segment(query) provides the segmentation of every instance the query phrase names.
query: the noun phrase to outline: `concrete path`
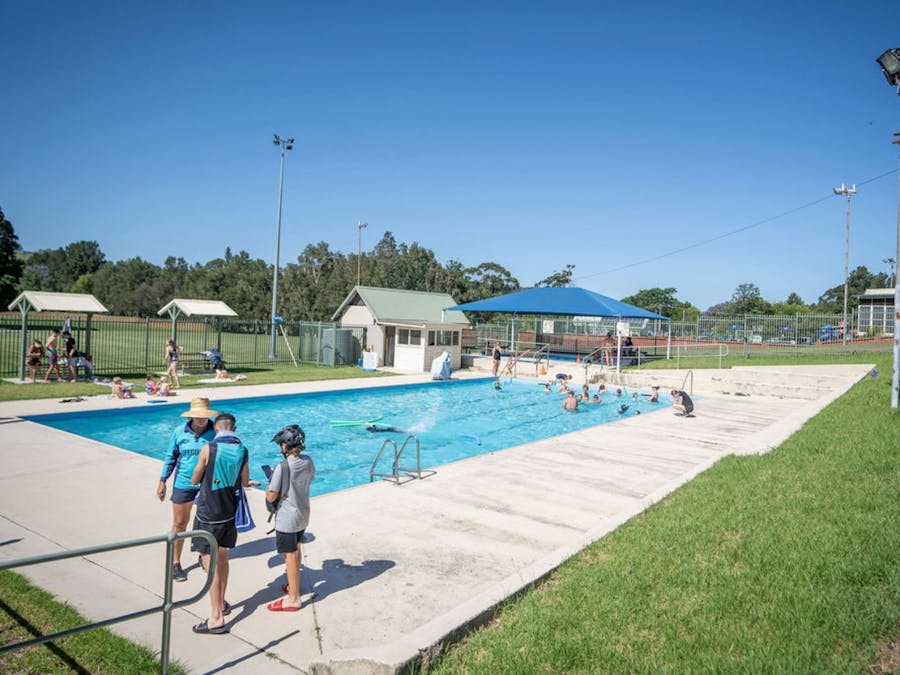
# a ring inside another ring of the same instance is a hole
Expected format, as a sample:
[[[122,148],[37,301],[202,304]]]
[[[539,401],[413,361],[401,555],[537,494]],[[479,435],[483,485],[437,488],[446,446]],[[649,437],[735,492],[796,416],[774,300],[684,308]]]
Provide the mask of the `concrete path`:
[[[233,549],[228,599],[234,607],[228,636],[196,636],[190,627],[208,615],[207,600],[174,612],[171,656],[193,672],[243,671],[335,673],[391,672],[439,646],[462,629],[484,620],[499,601],[544,577],[567,558],[668,494],[726,455],[765,452],[778,445],[817,412],[866,375],[871,365],[696,371],[697,416],[687,419],[663,412],[631,418],[440,467],[436,475],[398,487],[384,481],[314,498],[303,572],[304,610],[295,614],[269,613],[264,605],[279,596],[284,569],[266,525],[262,493],[253,490],[251,504],[258,526]],[[164,533],[170,522],[170,505],[154,497],[161,462],[19,419],[20,415],[142,405],[102,398],[61,405],[57,400],[0,403],[0,448],[4,469],[0,484],[0,558],[6,559]],[[21,569],[32,580],[94,621],[161,603],[164,544]],[[209,395],[220,410],[228,398],[423,381],[419,376],[189,391],[190,396]],[[160,615],[118,625],[115,631],[158,650]],[[202,574],[187,552],[189,582],[175,585],[176,597],[187,597],[202,587]],[[686,373],[673,370],[640,374],[667,389],[681,385]]]

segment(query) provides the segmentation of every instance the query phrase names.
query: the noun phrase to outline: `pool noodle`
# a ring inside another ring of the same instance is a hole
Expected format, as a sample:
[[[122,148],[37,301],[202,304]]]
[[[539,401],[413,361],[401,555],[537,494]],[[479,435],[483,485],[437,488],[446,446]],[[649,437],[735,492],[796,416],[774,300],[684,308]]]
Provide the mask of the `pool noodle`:
[[[380,420],[385,416],[382,415],[377,417],[366,420],[334,420],[330,423],[332,427],[365,425],[376,422]]]

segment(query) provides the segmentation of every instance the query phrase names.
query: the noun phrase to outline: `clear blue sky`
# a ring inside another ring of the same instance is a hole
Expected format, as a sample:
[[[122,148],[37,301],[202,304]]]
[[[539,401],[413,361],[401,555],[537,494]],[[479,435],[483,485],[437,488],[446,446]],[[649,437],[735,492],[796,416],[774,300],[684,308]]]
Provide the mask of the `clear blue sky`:
[[[400,241],[431,247],[441,262],[500,262],[527,286],[572,262],[579,285],[618,298],[650,287],[676,287],[679,298],[703,308],[728,299],[739,283],[756,283],[767,300],[779,301],[795,290],[808,302],[844,279],[844,202],[838,196],[719,241],[647,263],[635,264],[735,230],[825,197],[841,182],[858,183],[898,169],[891,133],[900,130],[900,102],[873,59],[900,44],[900,3],[895,0],[839,1],[645,2],[213,2],[5,2],[1,8],[0,203],[26,250],[57,247],[81,239],[95,239],[111,260],[140,256],[158,264],[174,253],[194,263],[222,255],[226,246],[273,261],[278,167],[272,132],[297,138],[286,164],[281,261],[293,261],[306,244],[326,240],[335,251],[356,252],[358,219],[368,221],[362,249],[369,250],[387,229]],[[886,272],[882,259],[896,255],[897,173],[860,186],[852,211],[850,265]]]

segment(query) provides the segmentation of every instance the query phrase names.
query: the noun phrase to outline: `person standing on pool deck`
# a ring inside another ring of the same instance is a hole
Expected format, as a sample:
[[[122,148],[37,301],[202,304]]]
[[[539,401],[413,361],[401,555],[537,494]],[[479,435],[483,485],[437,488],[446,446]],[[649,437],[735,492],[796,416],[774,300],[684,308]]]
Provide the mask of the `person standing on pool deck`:
[[[52,329],[46,341],[45,346],[46,353],[49,361],[49,365],[44,378],[45,382],[49,382],[50,373],[56,372],[57,380],[62,380],[58,365],[58,354],[56,342],[59,334],[57,330]]]
[[[493,362],[492,367],[492,373],[493,377],[497,377],[501,360],[501,347],[499,342],[495,342],[492,353],[492,358]]]
[[[64,351],[67,361],[67,365],[70,372],[72,382],[75,382],[77,378],[77,368],[78,356],[76,342],[69,331],[63,331],[62,336],[64,347]]]
[[[694,405],[689,395],[685,392],[681,390],[676,390],[674,389],[670,391],[673,398],[673,408],[677,411],[676,413],[686,417],[690,415],[694,409]]]
[[[178,362],[179,358],[178,353],[178,348],[173,338],[170,338],[167,342],[165,356],[165,360],[168,364],[167,373],[170,379],[172,389],[180,387],[180,382],[178,376]]]
[[[309,521],[310,510],[309,493],[310,484],[315,476],[315,467],[310,457],[301,454],[305,447],[305,433],[299,425],[290,425],[282,428],[272,439],[280,448],[285,460],[274,468],[266,493],[267,502],[278,504],[275,516],[276,551],[284,555],[288,581],[282,588],[287,596],[266,605],[269,611],[280,612],[298,612],[302,607],[300,583],[302,557],[301,552],[301,540]],[[283,475],[287,463],[287,476]]]
[[[186,531],[194,501],[200,488],[192,484],[192,477],[201,449],[215,437],[215,430],[210,418],[219,414],[209,408],[209,398],[192,398],[190,409],[180,416],[188,420],[176,428],[170,439],[156,493],[159,500],[163,502],[166,492],[166,480],[174,473],[171,498],[173,514],[172,531],[177,533]],[[180,582],[187,581],[187,576],[181,565],[181,555],[185,539],[180,538],[174,540],[173,580]]]
[[[237,536],[235,518],[238,502],[236,490],[240,484],[246,488],[259,483],[249,480],[248,451],[235,434],[236,426],[234,415],[222,413],[216,416],[214,423],[216,434],[213,440],[201,449],[192,477],[192,483],[199,488],[193,529],[206,531],[212,534],[217,543],[217,555],[212,584],[209,591],[211,610],[209,618],[193,627],[193,632],[201,634],[219,634],[228,632],[223,615],[230,610],[225,601],[229,571],[228,549],[235,547]],[[200,554],[203,568],[209,569],[211,549],[208,541],[202,537],[194,537],[190,549]]]

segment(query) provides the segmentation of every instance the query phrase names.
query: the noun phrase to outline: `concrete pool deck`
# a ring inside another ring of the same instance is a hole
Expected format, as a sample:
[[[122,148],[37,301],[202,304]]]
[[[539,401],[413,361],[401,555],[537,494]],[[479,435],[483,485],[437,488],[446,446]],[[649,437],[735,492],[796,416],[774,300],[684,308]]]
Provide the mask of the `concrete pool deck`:
[[[763,453],[779,445],[807,420],[869,373],[870,365],[751,368],[695,372],[693,389],[698,400],[695,418],[674,417],[668,409],[438,467],[436,475],[400,486],[379,482],[314,498],[302,577],[305,607],[298,614],[267,612],[265,604],[279,597],[284,565],[275,552],[260,491],[249,494],[257,528],[241,536],[232,554],[228,599],[233,606],[228,636],[193,635],[190,627],[209,615],[207,599],[173,613],[171,655],[191,672],[245,671],[335,673],[392,672],[422,655],[434,653],[461,630],[484,620],[500,601],[543,578],[559,564],[688,481],[728,454]],[[0,482],[0,559],[9,559],[165,533],[172,511],[153,494],[162,462],[19,419],[23,415],[136,406],[144,402],[93,397],[81,402],[61,404],[57,399],[0,403],[0,448],[4,469]],[[164,544],[18,569],[20,573],[94,621],[160,604],[162,595]],[[183,398],[208,395],[219,410],[229,398],[423,382],[428,374],[373,379],[192,389]],[[158,651],[162,618],[157,615],[117,625],[115,631]],[[665,389],[681,386],[686,371],[645,371],[625,376],[630,387],[657,382]],[[202,575],[187,547],[183,558],[190,580],[175,586],[175,598],[186,598],[202,587]]]

